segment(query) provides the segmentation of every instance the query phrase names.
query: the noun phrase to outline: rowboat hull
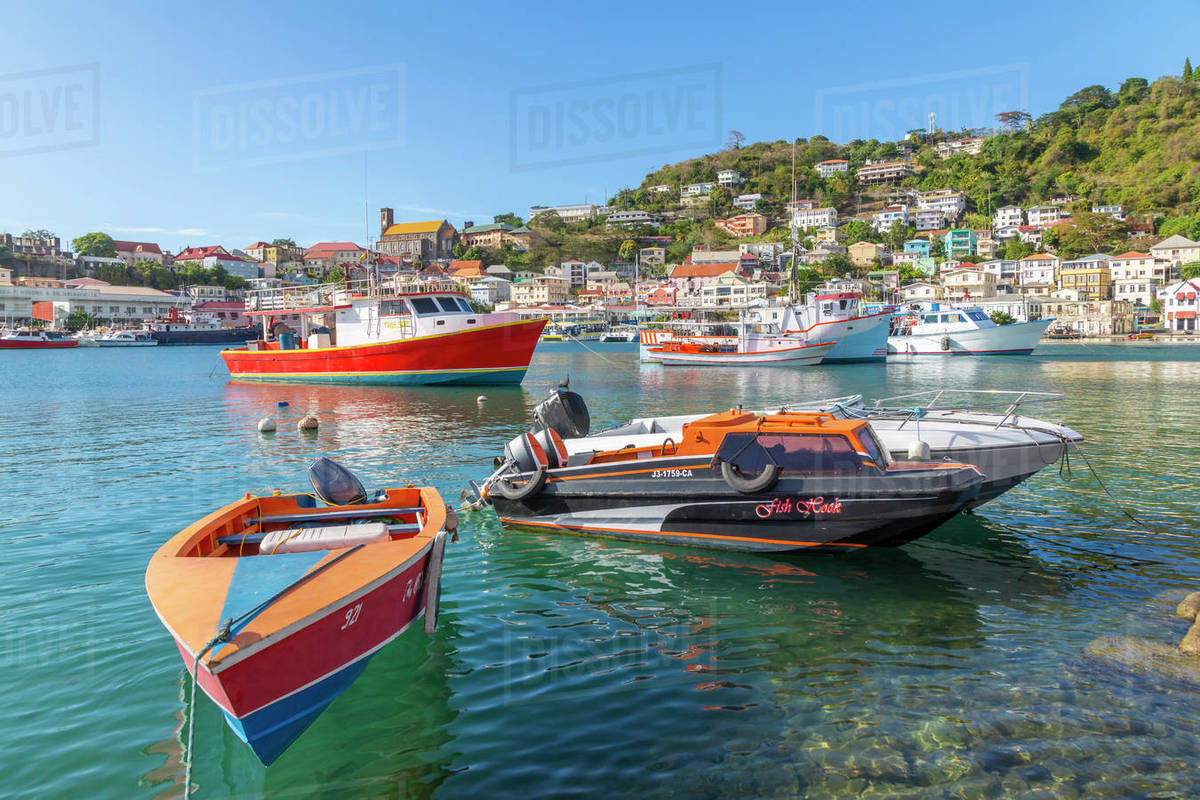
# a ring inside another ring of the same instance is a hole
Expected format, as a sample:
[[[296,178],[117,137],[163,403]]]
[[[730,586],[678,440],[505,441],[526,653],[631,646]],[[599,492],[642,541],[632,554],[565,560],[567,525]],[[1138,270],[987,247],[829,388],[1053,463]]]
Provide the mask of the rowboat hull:
[[[343,602],[333,604],[318,618],[232,665],[203,666],[197,673],[199,686],[222,710],[231,729],[267,765],[277,759],[331,703],[360,676],[373,656],[384,646],[406,631],[425,611],[423,587],[430,549],[429,544],[376,588],[347,596]],[[194,656],[177,638],[175,642],[190,674]]]
[[[6,340],[0,339],[0,349],[67,349],[77,347],[79,343],[75,340],[56,340],[36,341]]]
[[[146,574],[147,592],[158,617],[173,639],[188,672],[195,675],[197,686],[221,708],[230,727],[266,765],[271,763],[361,674],[373,656],[428,612],[436,615],[436,593],[440,587],[440,561],[444,540],[445,508],[434,489],[390,489],[381,503],[315,509],[295,502],[305,495],[252,496],[224,507],[173,537],[152,558]],[[293,529],[277,515],[281,512],[309,519],[399,518],[417,521],[413,524],[387,527],[387,535],[371,543],[277,551],[280,545],[260,552],[256,537],[278,535],[285,543],[302,533],[370,530],[356,525]]]
[[[357,346],[286,350],[251,351],[244,348],[223,351],[221,355],[234,380],[243,381],[351,384],[519,384],[526,373],[545,320],[538,319],[494,325],[442,334]]]

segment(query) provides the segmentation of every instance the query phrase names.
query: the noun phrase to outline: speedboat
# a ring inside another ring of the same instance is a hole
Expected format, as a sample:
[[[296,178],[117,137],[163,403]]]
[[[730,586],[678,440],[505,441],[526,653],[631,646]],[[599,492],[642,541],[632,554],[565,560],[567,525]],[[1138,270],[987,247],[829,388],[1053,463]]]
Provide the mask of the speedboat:
[[[847,552],[871,546],[901,546],[937,528],[977,497],[985,478],[975,466],[943,461],[893,461],[867,420],[840,418],[828,413],[785,411],[765,414],[738,409],[707,415],[683,424],[677,435],[644,445],[610,437],[587,437],[592,442],[608,440],[604,449],[570,453],[561,435],[585,428],[586,406],[577,394],[559,390],[534,411],[541,426],[510,441],[500,468],[478,488],[478,499],[490,499],[502,524],[650,542],[756,552],[824,551]]]
[[[979,308],[944,308],[899,316],[893,333],[887,337],[888,356],[1025,355],[1030,355],[1054,319],[999,325],[993,321]]]
[[[271,763],[362,673],[371,657],[424,614],[427,634],[435,627],[446,532],[455,528],[436,490],[429,488],[389,488],[368,494],[349,470],[323,457],[308,469],[315,493],[249,495],[216,510],[171,538],[153,556],[146,571],[146,588],[155,612],[173,638],[193,681],[224,713],[228,724],[265,765]]]
[[[14,330],[0,334],[0,349],[62,349],[78,347],[79,343],[76,339],[57,331],[31,330]]]
[[[829,413],[839,418],[867,420],[893,461],[901,462],[916,457],[965,463],[977,466],[986,478],[977,497],[967,503],[970,509],[992,500],[1048,466],[1058,463],[1083,441],[1083,436],[1067,426],[1023,414],[1026,406],[1062,400],[1062,394],[995,390],[939,390],[881,399],[868,408],[861,395],[788,403],[777,410]],[[699,414],[636,418],[584,437],[564,439],[564,445],[572,459],[591,452],[611,449],[611,441],[630,446],[654,446],[670,439],[678,441],[683,426],[704,416]]]
[[[158,342],[148,330],[119,330],[107,334],[96,339],[95,343],[101,347],[138,347],[157,346]]]
[[[633,343],[639,341],[639,336],[638,329],[634,326],[616,326],[606,331],[600,335],[599,341],[603,343],[621,342],[624,343]]]

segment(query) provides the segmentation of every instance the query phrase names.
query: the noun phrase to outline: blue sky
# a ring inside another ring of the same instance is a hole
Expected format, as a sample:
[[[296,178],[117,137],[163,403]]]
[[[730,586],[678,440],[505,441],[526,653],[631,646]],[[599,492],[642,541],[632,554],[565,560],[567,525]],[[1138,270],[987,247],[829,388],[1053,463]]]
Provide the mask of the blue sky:
[[[950,3],[731,4],[699,0],[685,4],[435,3],[146,3],[18,2],[7,7],[5,47],[0,48],[0,232],[47,227],[66,239],[96,229],[120,238],[156,241],[168,248],[217,243],[233,248],[286,235],[301,243],[378,237],[378,208],[395,207],[397,221],[446,217],[457,225],[509,210],[526,217],[529,205],[599,201],[660,165],[719,148],[728,129],[737,128],[752,141],[807,136],[898,138],[934,110],[945,127],[986,124],[997,110],[1020,108],[1043,114],[1081,86],[1178,73],[1187,54],[1200,64],[1195,7],[1189,3],[1065,3],[1040,6]]]

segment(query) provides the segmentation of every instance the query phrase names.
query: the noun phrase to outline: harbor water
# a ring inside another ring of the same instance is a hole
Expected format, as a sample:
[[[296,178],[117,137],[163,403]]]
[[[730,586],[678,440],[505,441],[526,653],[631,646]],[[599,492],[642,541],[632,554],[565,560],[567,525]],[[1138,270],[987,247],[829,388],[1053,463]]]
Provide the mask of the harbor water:
[[[463,515],[459,541],[447,548],[440,629],[429,638],[417,626],[378,654],[360,679],[269,769],[262,766],[205,697],[197,700],[195,776],[199,797],[949,797],[1200,797],[1200,690],[1083,656],[1096,637],[1121,634],[1175,644],[1186,628],[1162,597],[1200,587],[1196,469],[1200,458],[1200,346],[1052,344],[1029,358],[973,358],[767,370],[665,368],[638,364],[635,346],[542,345],[521,387],[403,388],[232,384],[211,346],[0,353],[0,497],[0,609],[0,797],[168,797],[182,793],[180,732],[188,683],[178,653],[146,599],[142,576],[151,553],[175,531],[246,492],[305,488],[305,467],[319,454],[342,460],[370,486],[432,484],[452,503],[468,479],[485,477],[501,444],[528,426],[531,407],[564,378],[590,403],[594,429],[635,415],[694,412],[859,393],[872,398],[947,387],[1063,391],[1068,399],[1029,412],[1070,425],[1088,438],[1083,450],[1111,497],[1077,456],[1069,475],[1054,466],[995,501],[908,546],[839,556],[763,557],[504,529],[489,510]],[[313,434],[295,431],[305,412],[322,422]],[[276,414],[278,433],[259,434],[256,422]]]

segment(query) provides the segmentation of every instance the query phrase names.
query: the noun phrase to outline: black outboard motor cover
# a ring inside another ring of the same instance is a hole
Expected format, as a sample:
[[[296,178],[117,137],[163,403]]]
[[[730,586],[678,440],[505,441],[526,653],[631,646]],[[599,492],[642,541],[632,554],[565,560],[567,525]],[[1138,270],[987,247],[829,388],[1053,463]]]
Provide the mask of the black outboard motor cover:
[[[334,505],[347,505],[357,503],[366,499],[367,493],[363,485],[351,471],[337,462],[327,457],[319,457],[308,467],[308,474],[315,493],[321,500]]]
[[[569,390],[558,389],[533,409],[534,431],[552,429],[565,439],[585,437],[590,429],[590,415],[582,396]]]

